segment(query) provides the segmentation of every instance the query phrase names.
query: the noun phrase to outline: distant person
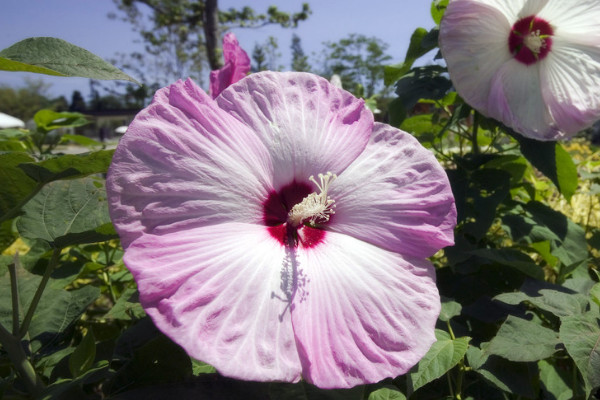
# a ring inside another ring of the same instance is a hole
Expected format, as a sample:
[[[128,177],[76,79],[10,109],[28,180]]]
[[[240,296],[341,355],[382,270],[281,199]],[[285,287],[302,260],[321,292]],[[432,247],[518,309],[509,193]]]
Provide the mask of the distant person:
[[[100,129],[99,134],[99,138],[101,142],[104,142],[108,137],[107,138],[108,129],[104,126],[103,125]]]

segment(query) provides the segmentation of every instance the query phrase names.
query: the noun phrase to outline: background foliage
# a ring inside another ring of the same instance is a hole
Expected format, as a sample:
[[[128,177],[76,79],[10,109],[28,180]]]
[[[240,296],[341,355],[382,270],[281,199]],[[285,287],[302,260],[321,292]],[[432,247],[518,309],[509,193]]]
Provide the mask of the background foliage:
[[[418,64],[421,57],[437,48],[437,28],[415,30],[404,63],[385,67],[381,52],[374,53],[373,86],[363,83],[365,97],[377,96],[378,118],[415,135],[446,167],[457,203],[459,222],[455,231],[456,244],[433,256],[443,304],[436,331],[437,341],[408,375],[349,390],[321,390],[303,382],[296,384],[243,382],[223,378],[210,366],[193,359],[155,328],[139,304],[136,284],[122,262],[123,251],[108,217],[104,179],[113,152],[91,138],[62,133],[61,128],[79,126],[87,122],[83,114],[45,110],[35,113],[33,129],[0,129],[0,398],[81,399],[184,398],[249,399],[588,399],[598,395],[600,384],[600,152],[584,134],[567,143],[533,142],[470,109],[454,91],[444,66]],[[0,51],[0,68],[43,68],[32,53]],[[123,79],[123,73],[94,58],[92,70],[105,72],[101,79]],[[434,0],[431,9],[433,21],[438,25],[448,0]],[[61,153],[68,142],[89,148],[87,153],[73,155]],[[310,68],[297,40],[295,44],[297,68]],[[250,14],[233,10],[224,14],[228,23],[242,20]],[[363,67],[360,60],[347,56],[349,63],[341,72]],[[65,64],[86,53],[76,53],[60,58]],[[69,75],[88,76],[91,70],[74,69]],[[393,88],[396,94],[386,97],[385,87]],[[44,44],[64,50],[65,43]],[[332,51],[351,51],[331,44]],[[123,2],[123,7],[133,7],[135,2]]]

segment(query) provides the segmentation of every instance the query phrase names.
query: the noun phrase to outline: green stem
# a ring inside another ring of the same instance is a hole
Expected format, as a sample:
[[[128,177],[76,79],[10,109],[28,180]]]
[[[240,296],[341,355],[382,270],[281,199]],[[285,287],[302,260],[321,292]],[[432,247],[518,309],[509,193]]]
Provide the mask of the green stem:
[[[474,114],[473,132],[472,139],[472,150],[473,154],[479,154],[480,151],[478,143],[478,137],[479,117],[479,113],[475,111]]]
[[[17,336],[19,331],[19,319],[20,311],[19,296],[19,292],[17,278],[16,263],[18,259],[18,251],[15,255],[15,262],[8,265],[11,286],[12,308],[12,331],[14,336]]]
[[[52,256],[47,266],[46,270],[38,287],[30,304],[26,315],[20,328],[19,333],[19,338],[24,337],[28,331],[29,327],[35,311],[40,300],[44,290],[50,278],[50,276],[57,264],[60,257],[61,249],[54,249]]]
[[[15,368],[26,386],[29,393],[35,397],[41,393],[45,387],[44,383],[40,379],[25,353],[18,337],[11,335],[0,323],[0,342],[7,353]]]

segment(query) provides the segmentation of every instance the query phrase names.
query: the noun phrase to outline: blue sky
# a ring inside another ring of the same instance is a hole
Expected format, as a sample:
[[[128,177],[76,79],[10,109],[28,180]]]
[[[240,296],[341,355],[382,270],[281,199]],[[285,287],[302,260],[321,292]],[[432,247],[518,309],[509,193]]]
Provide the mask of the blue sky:
[[[277,37],[282,55],[281,63],[288,66],[290,57],[289,47],[293,33],[300,35],[305,53],[309,54],[321,51],[323,42],[339,40],[352,32],[377,37],[391,45],[388,51],[394,62],[401,62],[404,57],[411,33],[420,26],[430,29],[434,24],[429,14],[430,1],[424,0],[316,0],[222,0],[218,3],[221,9],[250,5],[258,12],[264,12],[269,5],[275,5],[285,11],[299,11],[303,2],[310,3],[313,14],[296,29],[284,29],[272,26],[255,29],[238,29],[234,30],[242,46],[250,53],[256,42],[264,42],[269,35]],[[144,49],[138,37],[129,24],[118,19],[108,19],[107,14],[118,11],[111,0],[2,0],[0,16],[0,50],[26,38],[37,36],[49,36],[61,38],[86,49],[106,59],[115,57],[116,53],[127,53]],[[41,75],[0,71],[0,84],[16,87],[23,85],[24,77],[42,78],[51,84],[50,95],[64,95],[69,99],[73,90],[80,90],[86,97],[89,92],[89,80],[81,78],[54,78]]]

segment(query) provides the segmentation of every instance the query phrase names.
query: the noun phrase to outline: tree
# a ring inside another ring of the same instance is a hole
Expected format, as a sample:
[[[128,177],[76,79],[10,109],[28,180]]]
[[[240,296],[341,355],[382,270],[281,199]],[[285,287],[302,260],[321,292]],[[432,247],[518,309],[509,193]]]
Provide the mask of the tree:
[[[252,58],[255,64],[252,69],[255,72],[266,70],[278,71],[283,69],[283,65],[279,65],[279,61],[281,57],[281,53],[279,51],[279,45],[277,39],[270,35],[263,44],[255,44],[252,54]]]
[[[302,48],[300,36],[293,34],[291,47],[292,53],[292,62],[291,66],[293,71],[310,72],[310,66],[308,63],[308,58],[305,54]]]
[[[324,58],[322,75],[327,77],[337,73],[341,78],[344,87],[358,96],[368,98],[380,91],[386,91],[383,85],[384,71],[384,65],[392,58],[386,52],[388,45],[380,39],[357,34],[351,34],[337,42],[325,42]]]
[[[86,109],[86,104],[81,92],[76,90],[77,91],[73,91],[71,98],[71,102],[69,106],[69,111],[84,112]]]
[[[52,108],[54,102],[48,98],[48,90],[50,85],[39,79],[25,78],[25,83],[23,87],[19,88],[14,88],[7,86],[0,86],[0,111],[25,121],[32,119],[36,112],[44,108]]]
[[[163,76],[159,83],[163,84],[179,78],[190,76],[202,84],[206,69],[219,69],[222,65],[219,48],[221,33],[228,29],[236,27],[258,27],[270,24],[277,24],[283,27],[295,27],[301,21],[307,19],[311,12],[308,4],[304,4],[299,12],[289,13],[281,11],[276,6],[270,6],[264,14],[257,14],[250,6],[239,9],[230,8],[226,11],[219,11],[218,0],[113,0],[117,6],[125,15],[125,20],[130,22],[142,36],[147,53],[156,58],[160,65]]]

